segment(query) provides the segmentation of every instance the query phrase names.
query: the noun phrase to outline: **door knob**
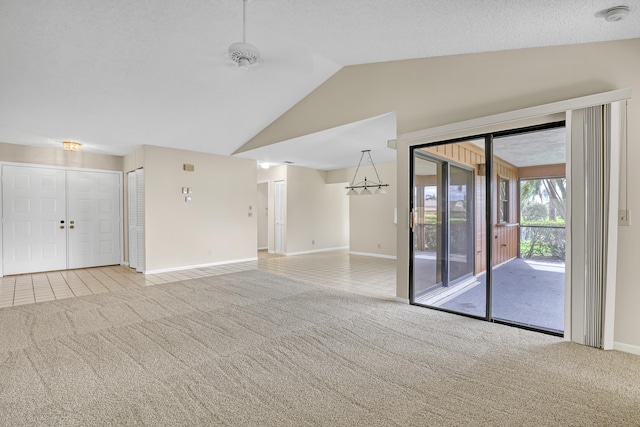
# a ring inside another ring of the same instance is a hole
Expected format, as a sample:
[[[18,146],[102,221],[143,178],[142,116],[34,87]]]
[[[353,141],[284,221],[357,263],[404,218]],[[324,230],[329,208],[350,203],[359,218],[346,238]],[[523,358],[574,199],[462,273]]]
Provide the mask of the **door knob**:
[[[73,229],[74,229],[74,226],[72,225],[68,228]]]
[[[62,225],[58,228],[62,229],[66,228]]]
[[[72,219],[72,221],[70,221],[70,224],[74,224],[75,223]]]

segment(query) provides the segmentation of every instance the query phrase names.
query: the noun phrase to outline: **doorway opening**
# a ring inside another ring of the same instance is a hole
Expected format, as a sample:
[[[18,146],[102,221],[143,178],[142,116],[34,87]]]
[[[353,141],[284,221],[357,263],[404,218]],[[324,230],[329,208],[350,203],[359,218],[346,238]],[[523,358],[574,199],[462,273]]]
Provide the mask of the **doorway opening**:
[[[566,196],[567,184],[565,175],[566,141],[564,121],[546,125],[441,142],[412,148],[412,221],[410,271],[410,301],[414,304],[558,335],[563,335],[564,325]]]

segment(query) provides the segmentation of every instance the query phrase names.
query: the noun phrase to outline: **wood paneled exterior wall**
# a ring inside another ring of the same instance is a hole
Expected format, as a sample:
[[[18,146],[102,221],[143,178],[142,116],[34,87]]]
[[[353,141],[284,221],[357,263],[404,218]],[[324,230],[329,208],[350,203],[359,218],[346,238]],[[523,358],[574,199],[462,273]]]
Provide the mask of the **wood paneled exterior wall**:
[[[518,186],[518,168],[494,155],[494,184],[492,187],[492,199],[495,207],[492,214],[493,236],[492,253],[493,251],[492,266],[498,265],[518,256],[518,207],[519,203]],[[507,222],[499,223],[498,219],[499,187],[501,178],[509,179],[508,193],[509,206]]]
[[[517,257],[518,251],[518,169],[509,163],[494,156],[494,177],[492,189],[492,200],[494,205],[492,223],[493,254],[492,265],[496,265]],[[474,169],[475,217],[474,225],[475,231],[474,245],[475,261],[474,275],[485,271],[487,266],[486,261],[486,176],[479,175],[479,165],[485,165],[484,149],[470,142],[451,144],[424,148],[420,150],[428,154]],[[497,224],[498,191],[499,177],[509,179],[509,221],[504,224]]]

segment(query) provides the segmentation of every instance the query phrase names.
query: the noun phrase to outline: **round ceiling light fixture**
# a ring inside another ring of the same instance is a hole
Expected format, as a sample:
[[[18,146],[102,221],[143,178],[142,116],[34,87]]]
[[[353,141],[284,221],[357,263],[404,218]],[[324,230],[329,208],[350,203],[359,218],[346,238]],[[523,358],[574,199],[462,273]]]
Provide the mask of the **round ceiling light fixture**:
[[[605,19],[610,22],[616,22],[624,19],[629,13],[629,8],[626,6],[617,6],[607,10],[605,13]]]

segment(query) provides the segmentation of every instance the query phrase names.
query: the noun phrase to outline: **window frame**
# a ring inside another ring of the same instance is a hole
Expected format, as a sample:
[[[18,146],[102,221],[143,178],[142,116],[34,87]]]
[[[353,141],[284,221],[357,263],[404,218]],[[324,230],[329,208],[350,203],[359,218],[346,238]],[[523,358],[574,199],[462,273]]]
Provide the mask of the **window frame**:
[[[503,176],[498,175],[497,178],[498,189],[497,190],[497,224],[508,224],[510,220],[510,180]],[[504,194],[505,198],[503,198],[502,186],[503,182],[505,186],[505,190]]]

